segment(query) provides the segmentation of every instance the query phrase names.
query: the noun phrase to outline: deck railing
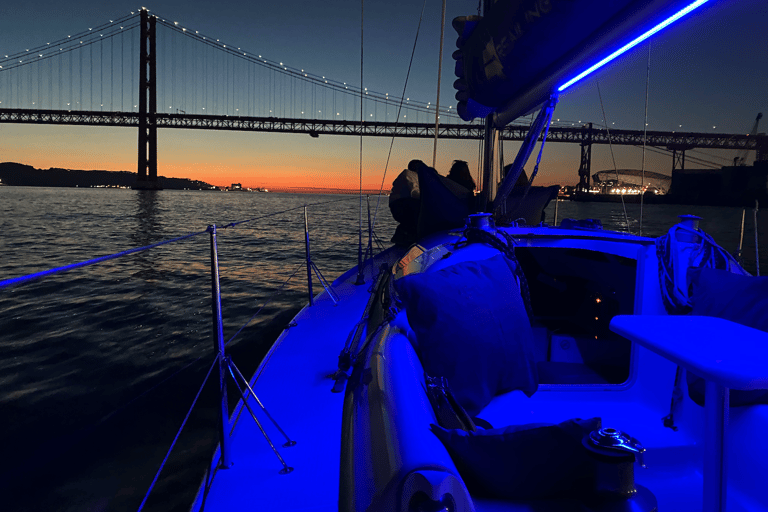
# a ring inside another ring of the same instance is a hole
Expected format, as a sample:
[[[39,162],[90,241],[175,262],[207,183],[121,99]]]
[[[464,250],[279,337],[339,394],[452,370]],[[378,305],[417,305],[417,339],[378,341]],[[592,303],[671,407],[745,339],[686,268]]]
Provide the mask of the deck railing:
[[[221,470],[231,467],[230,437],[234,431],[232,416],[238,417],[244,408],[248,410],[283,466],[281,473],[289,473],[292,469],[283,459],[259,423],[248,402],[251,397],[286,438],[285,446],[291,446],[296,443],[280,428],[253,391],[252,384],[243,375],[226,352],[227,346],[241,333],[305,265],[307,270],[307,288],[310,307],[314,302],[312,287],[312,273],[316,276],[334,302],[339,299],[312,259],[310,250],[307,208],[357,198],[346,197],[341,199],[307,204],[219,226],[211,224],[206,229],[141,247],[137,247],[104,256],[0,281],[0,289],[26,284],[46,277],[100,264],[141,252],[208,234],[210,239],[211,307],[214,357],[198,390],[151,483],[138,508],[139,512],[143,509],[196,405],[207,382],[214,370],[218,367],[219,425],[219,460],[217,466]],[[218,247],[218,232],[230,228],[303,209],[305,253],[305,258],[272,295],[236,332],[228,341],[224,340],[224,326],[222,310]],[[241,406],[230,415],[227,393],[227,372],[231,375],[241,398]],[[368,228],[369,241],[363,266],[373,257],[373,243],[379,243],[371,225],[369,203]],[[200,360],[202,355],[152,388],[154,389]],[[236,374],[245,387],[240,386]],[[355,237],[363,238],[356,233]]]

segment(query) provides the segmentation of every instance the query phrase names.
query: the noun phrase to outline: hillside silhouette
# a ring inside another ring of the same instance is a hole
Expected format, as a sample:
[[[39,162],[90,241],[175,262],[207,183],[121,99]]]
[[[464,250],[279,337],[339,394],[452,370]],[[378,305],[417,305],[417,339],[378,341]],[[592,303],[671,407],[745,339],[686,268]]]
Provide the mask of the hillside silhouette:
[[[0,163],[0,179],[4,185],[15,186],[70,187],[131,187],[136,181],[136,172],[120,171],[90,170],[76,170],[56,168],[44,169],[37,169],[29,165],[11,162]],[[217,188],[203,181],[181,178],[170,178],[159,176],[158,181],[162,189],[191,190],[209,190]]]

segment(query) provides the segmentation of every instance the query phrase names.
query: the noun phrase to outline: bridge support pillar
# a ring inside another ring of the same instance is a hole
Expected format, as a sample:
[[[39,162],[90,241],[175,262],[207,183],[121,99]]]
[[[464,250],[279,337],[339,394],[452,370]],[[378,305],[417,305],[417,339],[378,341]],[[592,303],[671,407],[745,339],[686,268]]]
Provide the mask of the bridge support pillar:
[[[764,161],[768,160],[768,137],[764,134],[759,134],[756,146],[756,156],[755,161]]]
[[[684,144],[673,144],[668,146],[668,149],[672,151],[672,173],[677,169],[684,170],[685,160],[685,152],[686,150],[694,148],[695,146]]]
[[[157,109],[156,86],[156,17],[150,15],[146,9],[141,9],[140,14],[139,101],[138,166],[137,180],[133,187],[135,189],[161,190],[157,176],[157,130],[156,115]]]
[[[580,166],[578,171],[579,179],[579,183],[576,190],[580,192],[588,192],[590,188],[591,166],[592,131],[592,123],[583,126],[582,132],[581,149],[581,155]]]

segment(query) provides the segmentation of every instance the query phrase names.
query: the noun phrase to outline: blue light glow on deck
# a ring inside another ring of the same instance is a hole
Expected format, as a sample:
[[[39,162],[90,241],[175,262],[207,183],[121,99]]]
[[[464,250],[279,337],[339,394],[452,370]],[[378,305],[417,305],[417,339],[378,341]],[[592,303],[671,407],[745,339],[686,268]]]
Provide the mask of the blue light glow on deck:
[[[611,61],[618,57],[663,29],[691,12],[705,3],[710,0],[697,0],[686,7],[620,48],[558,87],[557,91],[561,92],[567,88]]]

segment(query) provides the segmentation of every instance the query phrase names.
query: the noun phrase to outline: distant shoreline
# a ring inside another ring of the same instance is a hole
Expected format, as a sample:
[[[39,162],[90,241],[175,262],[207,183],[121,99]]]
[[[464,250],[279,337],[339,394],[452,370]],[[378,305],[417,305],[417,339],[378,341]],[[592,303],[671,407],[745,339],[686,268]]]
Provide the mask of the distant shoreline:
[[[301,193],[315,193],[324,194],[322,193],[339,194],[356,195],[360,193],[359,189],[322,188],[320,187],[278,187],[276,188],[270,188],[270,192]],[[371,189],[362,189],[362,195],[388,195],[389,190],[382,190],[382,191]]]
[[[77,188],[131,188],[136,182],[136,173],[125,171],[83,170],[64,169],[60,168],[38,169],[29,165],[12,162],[2,162],[0,166],[0,186],[62,187]],[[220,187],[198,180],[193,180],[185,178],[171,178],[160,176],[158,181],[163,190],[190,190],[219,191],[226,190],[226,187]],[[360,189],[351,189],[312,187],[270,187],[268,191],[280,193],[358,194]],[[371,189],[363,189],[363,195],[379,195],[379,190]],[[387,195],[388,189],[381,192]],[[255,189],[252,192],[264,192]]]
[[[37,169],[29,165],[12,162],[2,162],[0,166],[0,181],[3,185],[12,186],[101,188],[131,188],[137,181],[136,172],[120,171],[90,170],[91,171],[56,168],[44,169]],[[216,190],[214,186],[202,181],[183,178],[169,178],[161,176],[157,180],[162,189],[179,190]]]

